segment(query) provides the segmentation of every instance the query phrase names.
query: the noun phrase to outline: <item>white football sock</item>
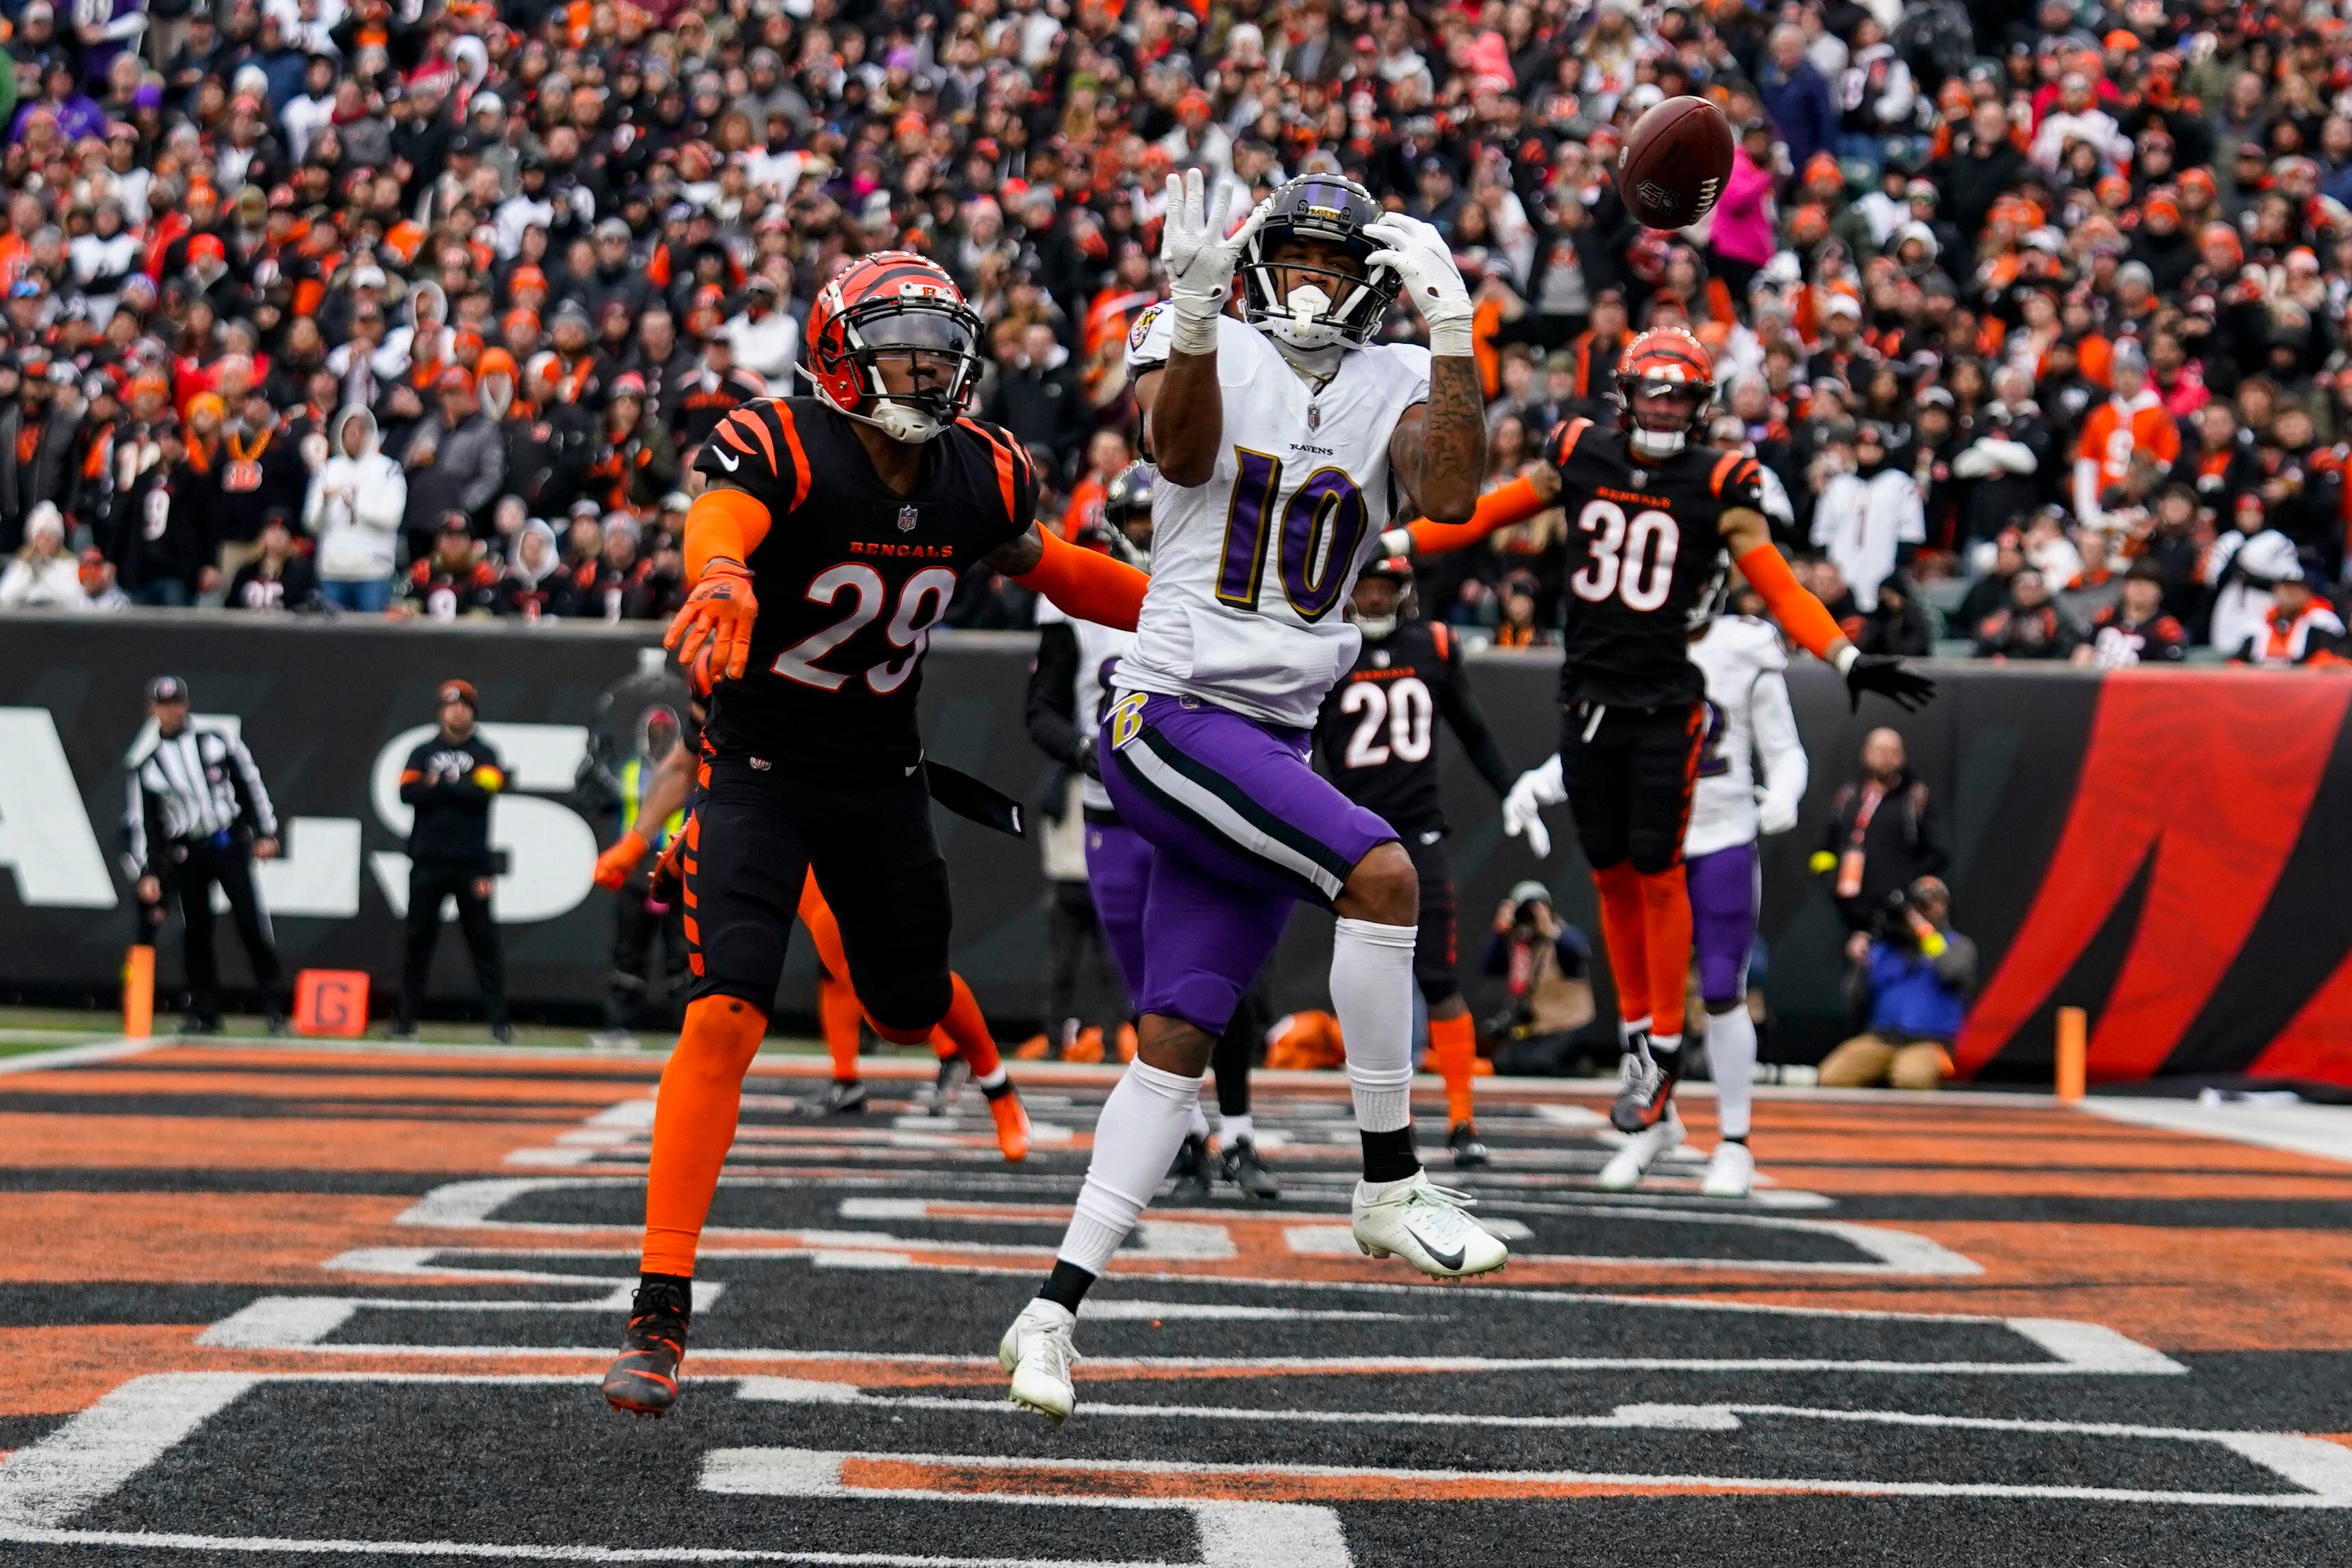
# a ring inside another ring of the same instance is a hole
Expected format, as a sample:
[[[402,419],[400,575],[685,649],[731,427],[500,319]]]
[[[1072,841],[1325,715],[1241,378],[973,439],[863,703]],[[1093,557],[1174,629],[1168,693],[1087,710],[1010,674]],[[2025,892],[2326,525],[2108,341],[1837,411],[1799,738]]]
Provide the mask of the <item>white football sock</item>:
[[[1099,1276],[1161,1183],[1183,1142],[1189,1115],[1196,1115],[1202,1078],[1167,1073],[1138,1059],[1129,1063],[1098,1117],[1089,1167],[1058,1258]]]
[[[1206,1113],[1196,1098],[1191,1108],[1187,1121],[1186,1135],[1205,1140],[1210,1136],[1211,1127]]]
[[[1724,1014],[1708,1013],[1706,1023],[1706,1049],[1717,1097],[1719,1129],[1725,1137],[1744,1138],[1749,1131],[1754,1069],[1758,1053],[1758,1038],[1755,1023],[1743,1004]]]
[[[1251,1113],[1244,1112],[1234,1115],[1219,1114],[1219,1131],[1221,1142],[1226,1148],[1240,1141],[1254,1141],[1254,1121]]]
[[[1009,1076],[1008,1069],[1000,1062],[999,1066],[989,1074],[976,1077],[974,1081],[977,1086],[984,1089],[995,1088],[1006,1082]]]
[[[1391,925],[1341,917],[1337,921],[1328,987],[1343,1037],[1347,1068],[1359,1129],[1367,1131],[1393,1131],[1411,1125],[1410,1093],[1412,1077],[1412,960],[1418,931],[1413,925]]]

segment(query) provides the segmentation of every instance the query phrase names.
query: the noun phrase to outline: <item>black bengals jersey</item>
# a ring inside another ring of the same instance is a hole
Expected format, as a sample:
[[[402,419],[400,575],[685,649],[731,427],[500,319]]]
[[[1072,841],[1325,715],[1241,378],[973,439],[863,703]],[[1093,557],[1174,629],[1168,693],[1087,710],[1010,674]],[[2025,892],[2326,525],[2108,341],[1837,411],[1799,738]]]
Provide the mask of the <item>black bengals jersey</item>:
[[[1574,417],[1555,429],[1545,442],[1545,458],[1561,475],[1559,503],[1568,513],[1562,700],[1650,710],[1683,705],[1701,700],[1705,679],[1687,656],[1687,633],[1703,619],[1727,567],[1720,518],[1729,509],[1764,510],[1759,464],[1735,452],[1693,446],[1654,465],[1632,453],[1625,432]]]
[[[1327,695],[1318,719],[1314,742],[1322,770],[1348,798],[1379,815],[1406,839],[1445,832],[1433,721],[1441,714],[1465,747],[1469,759],[1499,795],[1507,792],[1513,777],[1491,730],[1468,689],[1460,641],[1443,625],[1407,620],[1385,639],[1367,640],[1354,666]]]
[[[759,607],[746,674],[715,690],[708,732],[719,753],[756,753],[761,760],[819,765],[889,761],[910,767],[920,754],[916,719],[920,662],[931,630],[944,616],[963,573],[985,555],[1024,533],[1034,521],[1037,482],[1024,447],[998,427],[966,418],[926,446],[920,478],[913,492],[901,496],[882,482],[846,417],[814,397],[756,400],[722,419],[695,459],[696,470],[762,503],[772,521],[748,563]]]

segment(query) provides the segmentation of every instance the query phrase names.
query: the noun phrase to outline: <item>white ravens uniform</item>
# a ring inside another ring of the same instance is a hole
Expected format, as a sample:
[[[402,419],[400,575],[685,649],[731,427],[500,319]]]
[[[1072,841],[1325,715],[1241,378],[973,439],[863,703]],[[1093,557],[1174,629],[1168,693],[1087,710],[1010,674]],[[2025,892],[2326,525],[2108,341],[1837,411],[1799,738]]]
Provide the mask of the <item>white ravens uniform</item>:
[[[1073,689],[1073,719],[1081,732],[1090,732],[1100,724],[1110,702],[1110,676],[1122,666],[1135,641],[1136,634],[1071,617],[1048,600],[1039,600],[1035,619],[1038,626],[1066,623],[1076,637],[1078,657]],[[1112,810],[1110,797],[1098,777],[1082,774],[1082,801],[1087,808],[1101,811]]]
[[[1789,661],[1778,630],[1767,622],[1745,616],[1718,616],[1689,650],[1705,679],[1707,727],[1691,816],[1684,839],[1686,860],[1753,841],[1759,836],[1759,794],[1752,758],[1761,753],[1766,797],[1792,810],[1807,788],[1808,769],[1783,675]]]
[[[1311,731],[1326,692],[1356,661],[1362,638],[1342,613],[1360,568],[1373,555],[1392,511],[1389,444],[1402,415],[1428,397],[1431,355],[1415,344],[1374,345],[1349,350],[1320,390],[1309,385],[1265,335],[1233,318],[1219,319],[1217,359],[1223,400],[1223,448],[1207,484],[1184,488],[1161,474],[1155,495],[1151,577],[1133,648],[1118,668],[1119,689],[1194,698],[1261,721]],[[1129,366],[1135,374],[1164,365],[1172,332],[1172,312],[1156,306],[1139,320],[1129,338]]]

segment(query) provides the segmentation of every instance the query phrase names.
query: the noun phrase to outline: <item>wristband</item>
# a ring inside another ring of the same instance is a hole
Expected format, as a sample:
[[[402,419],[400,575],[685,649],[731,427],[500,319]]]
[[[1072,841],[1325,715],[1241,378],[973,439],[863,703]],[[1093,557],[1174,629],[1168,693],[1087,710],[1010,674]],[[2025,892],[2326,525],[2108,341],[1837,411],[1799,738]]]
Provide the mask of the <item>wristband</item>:
[[[1471,357],[1475,352],[1475,334],[1472,322],[1468,321],[1429,322],[1429,347],[1433,357]]]
[[[1837,673],[1842,677],[1845,676],[1860,657],[1860,650],[1850,642],[1843,647],[1834,651],[1831,661]]]
[[[1213,354],[1217,346],[1217,325],[1225,298],[1222,292],[1213,298],[1207,299],[1177,294],[1171,296],[1172,318],[1171,344],[1173,351],[1194,355]]]
[[[1405,557],[1409,558],[1413,554],[1414,542],[1409,526],[1386,530],[1379,537],[1380,558]]]

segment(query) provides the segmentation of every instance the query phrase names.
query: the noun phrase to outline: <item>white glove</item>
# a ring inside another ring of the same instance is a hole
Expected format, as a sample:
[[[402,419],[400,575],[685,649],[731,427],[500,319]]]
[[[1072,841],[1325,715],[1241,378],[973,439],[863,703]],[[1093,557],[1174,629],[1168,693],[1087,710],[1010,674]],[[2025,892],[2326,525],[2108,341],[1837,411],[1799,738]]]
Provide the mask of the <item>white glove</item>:
[[[1366,226],[1364,233],[1387,247],[1368,256],[1368,263],[1393,268],[1403,280],[1403,291],[1429,327],[1431,353],[1435,355],[1468,356],[1473,353],[1473,304],[1446,241],[1433,226],[1404,215],[1390,214]]]
[[[1169,176],[1160,260],[1169,283],[1174,317],[1171,345],[1175,351],[1202,355],[1215,351],[1217,322],[1231,295],[1236,260],[1245,244],[1265,222],[1272,201],[1261,205],[1228,236],[1234,210],[1246,197],[1246,189],[1220,182],[1212,199],[1205,196],[1203,173],[1196,169]]]
[[[1985,450],[1981,443],[1972,445],[1954,458],[1951,463],[1951,472],[1956,478],[1968,479],[1980,478],[1991,472],[1996,465],[1990,454]]]
[[[1525,837],[1532,853],[1539,859],[1548,858],[1551,848],[1549,834],[1539,815],[1543,805],[1562,804],[1567,798],[1559,757],[1556,754],[1540,766],[1524,773],[1514,784],[1503,801],[1503,823],[1507,836]]]
[[[1769,791],[1759,792],[1759,824],[1760,835],[1769,837],[1788,832],[1796,826],[1799,816],[1799,803],[1776,797]]]

